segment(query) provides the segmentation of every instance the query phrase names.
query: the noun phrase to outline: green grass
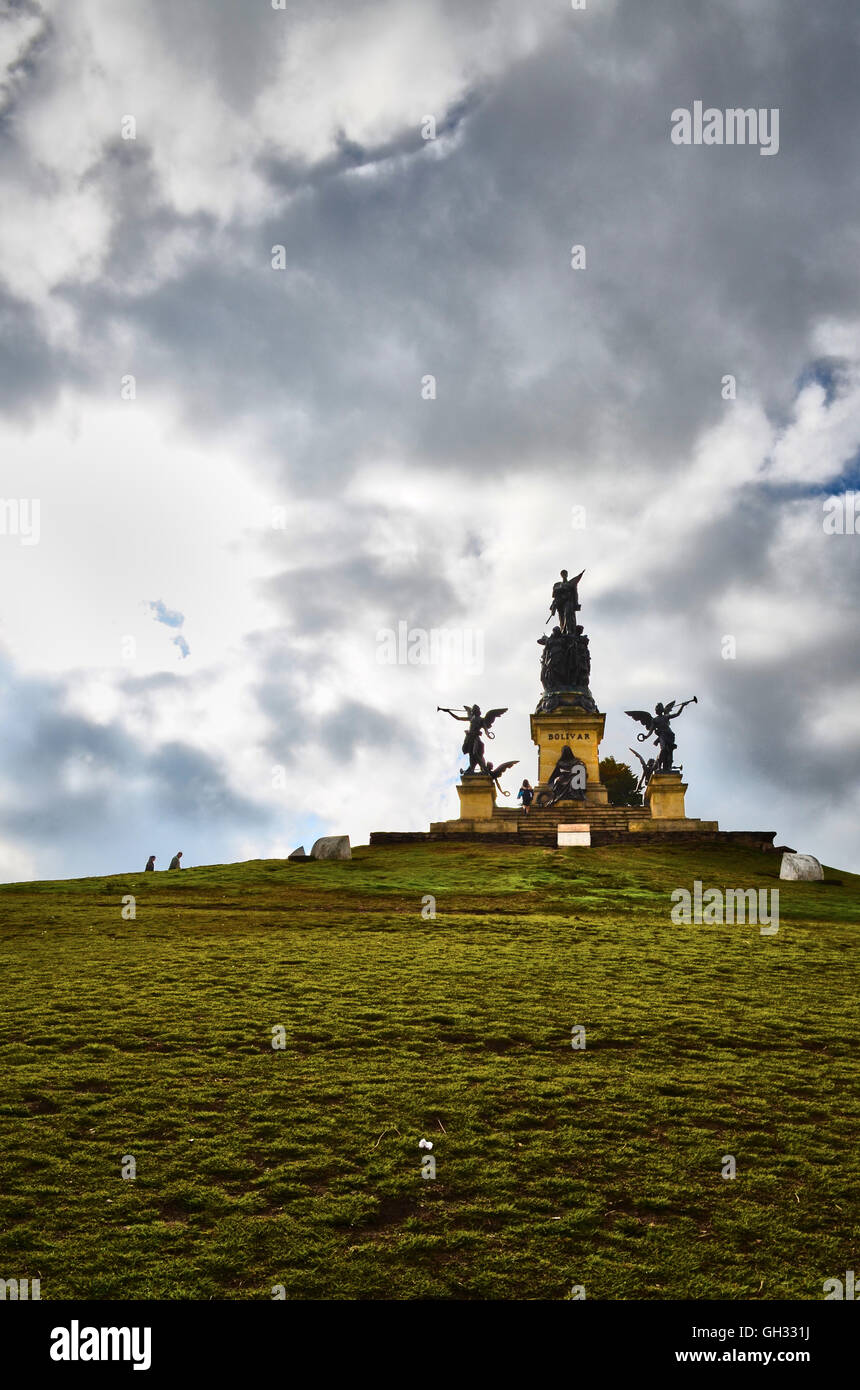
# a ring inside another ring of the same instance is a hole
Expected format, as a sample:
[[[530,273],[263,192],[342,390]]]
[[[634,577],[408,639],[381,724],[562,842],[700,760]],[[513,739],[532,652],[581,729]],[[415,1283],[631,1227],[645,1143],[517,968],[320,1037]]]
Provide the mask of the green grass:
[[[857,971],[860,878],[844,874],[842,886],[778,883],[778,859],[751,852],[669,849],[519,850],[429,845],[358,850],[352,862],[297,866],[278,861],[0,888],[0,1277],[41,1277],[43,1298],[268,1298],[279,1283],[289,1298],[565,1298],[580,1283],[589,1298],[821,1299],[823,1281],[857,1267],[858,1194]],[[717,887],[780,887],[780,932],[763,938],[756,926],[674,926],[669,917],[671,890],[698,879]],[[433,1139],[437,1179],[420,1178],[420,1137]],[[422,895],[436,895],[437,919],[421,920]],[[121,919],[124,893],[137,896],[136,921]],[[586,1050],[571,1049],[571,1026],[586,1027]],[[737,1179],[721,1178],[723,1154],[736,1156]],[[121,1179],[121,1158],[136,1158],[137,1180]],[[272,1026],[286,1028],[286,1050],[272,1050]]]

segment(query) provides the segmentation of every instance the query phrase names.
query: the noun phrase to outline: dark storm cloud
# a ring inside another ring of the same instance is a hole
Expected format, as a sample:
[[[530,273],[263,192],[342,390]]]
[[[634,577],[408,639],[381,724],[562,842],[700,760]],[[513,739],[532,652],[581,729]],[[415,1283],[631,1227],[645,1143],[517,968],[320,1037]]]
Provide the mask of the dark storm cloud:
[[[5,767],[22,781],[28,778],[33,789],[40,787],[62,801],[61,785],[64,772],[76,763],[95,773],[106,772],[118,779],[138,771],[139,755],[134,742],[120,726],[97,724],[78,715],[66,713],[61,709],[65,693],[58,684],[30,680],[22,683],[4,695],[8,723],[7,728],[14,731],[14,739],[6,750]]]
[[[321,185],[251,233],[237,227],[216,252],[199,217],[201,259],[149,294],[124,293],[120,260],[106,281],[71,294],[89,327],[130,324],[140,334],[139,369],[173,380],[181,367],[196,427],[251,410],[269,416],[271,448],[291,409],[306,411],[318,426],[291,453],[310,487],[322,463],[328,478],[384,444],[442,465],[466,460],[472,468],[513,464],[526,448],[570,449],[583,469],[590,449],[609,445],[674,466],[721,407],[715,384],[726,369],[777,398],[799,366],[811,315],[852,312],[859,302],[855,283],[845,272],[856,210],[854,69],[845,35],[858,26],[851,6],[698,7],[679,25],[677,7],[624,4],[610,15],[588,13],[504,76],[478,105],[461,101],[438,115],[440,130],[462,123],[462,141],[442,160],[411,130],[400,130],[374,152],[343,136],[339,151],[304,173],[263,153],[275,187],[319,177]],[[138,12],[188,63],[215,78],[225,99],[236,98],[262,56],[277,50],[271,25],[282,17],[187,1]],[[698,97],[722,105],[766,100],[782,108],[782,149],[772,160],[740,149],[677,149],[668,141],[669,111]],[[111,254],[143,257],[169,230],[172,215],[142,169],[144,149],[106,148],[105,159],[126,166]],[[569,244],[576,239],[589,248],[588,271],[568,269]],[[269,247],[287,244],[290,275],[269,270]],[[421,401],[418,380],[428,371],[438,377],[438,401]],[[376,162],[378,175],[355,179],[354,168]],[[413,159],[390,158],[411,148]]]
[[[220,99],[238,111],[246,110],[254,101],[262,85],[274,79],[282,50],[280,46],[292,28],[290,6],[283,12],[274,11],[269,0],[261,4],[236,3],[232,0],[130,0],[135,23],[158,34],[169,51],[180,58],[190,82],[215,83]],[[315,0],[315,11],[327,7],[327,0]]]
[[[301,190],[314,189],[348,172],[373,166],[379,169],[389,161],[426,150],[426,141],[419,127],[399,133],[396,137],[377,145],[366,146],[350,139],[341,131],[338,136],[336,152],[327,158],[311,163],[294,158],[286,159],[276,154],[262,155],[259,161],[259,167],[273,187],[285,193],[293,194]],[[480,95],[474,92],[450,106],[435,123],[434,139],[443,139],[454,134],[465,119],[479,105]]]
[[[283,617],[297,633],[312,634],[354,625],[356,612],[362,613],[370,626],[373,614],[379,614],[392,625],[405,617],[412,626],[430,628],[463,611],[463,602],[441,571],[443,558],[437,550],[427,546],[410,565],[388,563],[375,557],[358,555],[327,565],[297,567],[262,582],[263,591],[276,602]]]
[[[98,189],[109,215],[110,228],[97,285],[92,287],[97,312],[103,313],[107,321],[113,314],[122,315],[123,306],[138,295],[141,278],[151,271],[154,258],[174,234],[181,233],[204,244],[215,231],[215,217],[202,212],[182,216],[171,206],[159,184],[152,160],[152,151],[142,132],[133,140],[111,139],[105,143],[100,159],[87,173],[84,186]],[[75,286],[71,283],[65,287],[71,297],[75,295]]]
[[[27,82],[37,71],[40,57],[50,42],[53,32],[51,21],[35,0],[6,0],[5,13],[0,13],[0,23],[6,31],[17,22],[27,19],[37,20],[38,24],[27,38],[22,38],[15,55],[7,65],[0,86],[0,134],[8,129],[8,119],[18,97]]]
[[[796,651],[761,660],[713,661],[706,675],[716,713],[716,727],[723,755],[787,794],[805,799],[810,808],[831,808],[853,799],[860,781],[860,737],[853,731],[824,740],[809,735],[825,709],[850,711],[856,709],[860,691],[854,642],[831,639],[802,642]]]
[[[255,668],[259,677],[252,682],[251,691],[260,709],[270,722],[270,731],[263,741],[266,751],[277,764],[294,765],[311,754],[349,760],[362,747],[397,749],[413,754],[417,752],[416,743],[406,723],[397,716],[385,713],[341,690],[336,709],[323,714],[316,707],[312,692],[337,688],[344,675],[338,668],[337,649],[326,651],[324,645],[314,647],[312,651],[300,651],[281,633],[252,636],[247,643],[255,651]]]
[[[47,406],[56,399],[62,386],[83,381],[84,375],[70,354],[49,344],[37,313],[28,303],[7,292],[0,284],[0,412],[13,416],[27,415],[32,419],[36,410]]]
[[[401,721],[379,711],[360,701],[348,699],[332,714],[324,717],[318,725],[318,737],[330,753],[339,759],[351,759],[358,749],[369,746],[378,749],[390,749],[393,745],[399,747],[403,753],[419,754],[418,742]]]
[[[269,810],[238,795],[230,788],[219,761],[181,741],[172,741],[161,746],[145,760],[145,772],[154,779],[155,802],[172,816],[189,822],[222,825],[227,822],[254,828],[265,824],[271,819]]]
[[[119,683],[120,690],[133,697],[145,697],[154,692],[177,691],[186,688],[187,682],[184,678],[169,672],[158,672],[143,676],[128,676]]]
[[[662,513],[649,521],[652,533],[665,537],[665,559],[637,577],[636,584],[631,587],[629,573],[593,601],[596,621],[623,615],[686,612],[699,619],[718,593],[743,581],[752,584],[766,581],[774,571],[770,543],[779,511],[769,494],[750,485],[739,490],[731,506],[725,509],[725,500],[714,497],[719,510],[711,521],[688,523],[681,508],[673,508],[670,497]],[[820,527],[819,513],[814,516]]]
[[[441,128],[457,124],[460,138],[443,159],[413,130],[398,129],[374,151],[342,137],[338,151],[308,169],[261,153],[281,206],[257,228],[234,225],[217,237],[199,221],[199,253],[175,277],[145,293],[124,293],[121,280],[69,292],[88,326],[132,328],[141,375],[180,384],[195,431],[252,415],[274,459],[288,453],[292,474],[313,491],[379,453],[474,471],[518,467],[525,455],[565,456],[583,478],[608,449],[633,470],[683,467],[698,435],[721,416],[720,380],[728,371],[776,412],[804,364],[809,327],[823,315],[846,318],[860,309],[853,259],[856,232],[858,107],[844,26],[857,29],[850,8],[705,6],[679,24],[676,6],[641,7],[631,3],[555,34],[475,99],[438,113]],[[770,159],[749,148],[678,148],[669,141],[671,109],[695,101],[781,106],[781,149]],[[156,245],[170,218],[153,187],[127,191],[140,243]],[[218,26],[235,23],[217,10],[202,41],[211,56]],[[569,269],[570,245],[586,245],[588,269]],[[270,269],[271,246],[286,246],[287,270]],[[421,399],[421,378],[437,378],[437,400]]]
[[[0,729],[0,767],[15,791],[0,814],[0,827],[5,835],[33,844],[85,837],[94,844],[109,840],[114,826],[127,820],[156,822],[164,815],[180,826],[210,825],[214,837],[226,826],[262,826],[269,821],[269,810],[236,793],[229,785],[220,761],[180,741],[152,745],[129,734],[118,722],[98,723],[66,710],[67,694],[63,681],[20,677],[6,659],[0,665]]]
[[[673,547],[672,564],[640,579],[635,589],[618,588],[594,602],[595,628],[611,632],[613,621],[630,616],[643,624],[639,637],[634,626],[628,656],[635,667],[656,643],[661,656],[683,681],[650,693],[663,700],[699,692],[702,717],[708,720],[711,749],[698,760],[718,780],[721,766],[826,810],[853,801],[860,778],[860,739],[853,716],[860,698],[855,616],[860,584],[860,550],[851,537],[828,536],[822,531],[820,499],[808,499],[794,508],[793,518],[805,519],[805,542],[801,551],[770,550],[772,498],[743,489],[736,508],[688,541]],[[774,620],[782,627],[796,605],[797,620],[786,641],[775,651],[770,628]],[[722,633],[735,633],[742,624],[734,660],[721,658]],[[810,628],[806,617],[811,596],[820,595],[821,629]],[[747,600],[753,601],[761,626],[749,621]],[[722,625],[716,626],[714,603],[720,607]],[[733,610],[721,593],[731,591]]]
[[[303,758],[318,736],[320,717],[314,711],[309,692],[336,679],[336,657],[322,644],[317,644],[312,651],[297,646],[282,627],[272,632],[249,633],[244,643],[253,677],[250,683],[250,692],[269,724],[269,731],[263,741],[267,753],[277,764],[290,765]]]

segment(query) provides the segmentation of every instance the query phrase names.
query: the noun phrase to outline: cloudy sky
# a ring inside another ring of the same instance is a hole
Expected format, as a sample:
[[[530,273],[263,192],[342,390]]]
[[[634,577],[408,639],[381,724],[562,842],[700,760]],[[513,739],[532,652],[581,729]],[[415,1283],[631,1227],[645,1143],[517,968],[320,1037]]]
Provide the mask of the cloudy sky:
[[[535,779],[527,716],[539,699],[539,637],[559,568],[587,571],[581,589],[596,700],[607,716],[604,752],[623,757],[635,731],[623,710],[698,695],[677,726],[690,812],[734,829],[764,829],[830,863],[860,871],[860,670],[857,609],[860,536],[833,522],[860,487],[860,111],[855,0],[591,0],[579,11],[566,0],[288,0],[7,0],[0,21],[0,494],[0,878],[60,877],[165,865],[178,848],[188,865],[283,854],[323,833],[416,828],[455,814],[460,732],[436,704],[508,705],[493,752]],[[779,110],[779,148],[673,143],[672,111],[705,107]],[[386,632],[445,632],[434,660],[391,662]]]

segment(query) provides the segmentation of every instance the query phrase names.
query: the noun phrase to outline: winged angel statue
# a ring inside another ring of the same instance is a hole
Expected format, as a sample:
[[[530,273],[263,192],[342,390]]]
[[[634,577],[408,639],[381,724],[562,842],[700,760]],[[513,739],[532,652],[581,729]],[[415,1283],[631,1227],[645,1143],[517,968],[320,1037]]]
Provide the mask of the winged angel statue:
[[[686,706],[691,703],[697,703],[697,696],[680,703],[676,709],[674,700],[665,705],[658,703],[655,707],[654,716],[647,711],[637,710],[624,711],[627,715],[645,726],[646,732],[637,734],[637,740],[641,743],[653,736],[654,740],[660,751],[653,768],[653,773],[671,772],[673,768],[673,757],[676,746],[676,741],[670,722],[677,718]]]
[[[492,729],[493,722],[507,711],[507,707],[490,710],[484,715],[478,705],[463,706],[463,713],[459,713],[452,709],[437,707],[437,712],[447,712],[454,719],[468,724],[461,751],[469,758],[468,768],[461,770],[461,775],[469,775],[478,771],[483,774],[492,776],[494,780],[513,763],[509,763],[492,771],[484,758],[485,746],[481,736],[484,732],[489,740],[496,737]]]

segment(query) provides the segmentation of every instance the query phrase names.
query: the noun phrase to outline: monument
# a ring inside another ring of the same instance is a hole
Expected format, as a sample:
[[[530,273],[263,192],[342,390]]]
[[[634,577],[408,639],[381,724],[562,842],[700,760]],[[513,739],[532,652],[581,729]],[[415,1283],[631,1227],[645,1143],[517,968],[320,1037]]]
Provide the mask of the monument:
[[[495,722],[508,713],[508,706],[497,706],[483,713],[478,704],[436,709],[467,725],[461,746],[468,763],[459,769],[459,819],[432,823],[428,832],[373,832],[371,844],[420,839],[488,840],[500,843],[549,846],[666,843],[672,840],[748,845],[773,849],[774,832],[721,832],[716,822],[687,817],[682,766],[675,765],[676,744],[673,723],[698,698],[656,705],[654,713],[644,710],[625,711],[645,729],[636,736],[640,744],[653,739],[655,754],[647,759],[631,748],[642,769],[637,789],[644,795],[642,806],[610,806],[608,791],[601,781],[599,752],[606,719],[592,694],[589,640],[580,619],[579,586],[585,570],[571,578],[565,569],[552,587],[547,623],[553,627],[539,637],[541,694],[530,718],[530,734],[538,752],[534,800],[528,817],[516,806],[498,804],[496,795],[511,796],[500,781],[516,764],[516,759],[496,764],[486,758],[486,742],[495,739]]]
[[[538,805],[546,797],[563,748],[567,747],[584,767],[584,782],[578,789],[583,791],[586,804],[608,805],[608,792],[599,779],[599,745],[604,733],[605,715],[599,711],[590,689],[591,662],[588,638],[577,619],[580,608],[578,586],[585,570],[570,581],[566,570],[561,570],[561,580],[553,585],[548,623],[555,616],[559,620],[550,633],[537,639],[543,650],[539,672],[543,693],[530,720],[532,741],[538,746]]]

